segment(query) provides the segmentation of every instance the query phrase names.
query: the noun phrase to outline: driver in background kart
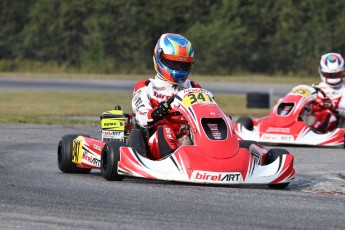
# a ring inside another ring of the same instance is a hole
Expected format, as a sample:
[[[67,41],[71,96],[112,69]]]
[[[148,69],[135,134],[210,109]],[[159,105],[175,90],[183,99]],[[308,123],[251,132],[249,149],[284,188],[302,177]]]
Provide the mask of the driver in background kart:
[[[135,114],[135,118],[138,125],[152,133],[148,138],[149,152],[149,157],[156,160],[166,156],[174,151],[181,144],[181,140],[186,137],[187,131],[183,129],[183,125],[169,123],[166,118],[169,114],[171,107],[167,104],[167,99],[176,94],[180,91],[187,88],[201,88],[201,85],[187,79],[191,72],[194,59],[194,51],[191,42],[181,35],[172,33],[166,33],[160,37],[154,49],[153,59],[154,67],[157,73],[154,79],[142,80],[135,85],[132,100],[132,108]]]
[[[310,126],[315,130],[319,132],[324,133],[332,130],[338,126],[339,119],[341,123],[341,118],[345,117],[345,92],[343,83],[344,73],[344,60],[342,56],[338,53],[327,53],[321,56],[320,65],[318,71],[322,80],[319,84],[313,87],[318,88],[322,90],[326,96],[321,99],[319,99],[318,103],[314,105],[312,109],[315,117],[315,122]]]

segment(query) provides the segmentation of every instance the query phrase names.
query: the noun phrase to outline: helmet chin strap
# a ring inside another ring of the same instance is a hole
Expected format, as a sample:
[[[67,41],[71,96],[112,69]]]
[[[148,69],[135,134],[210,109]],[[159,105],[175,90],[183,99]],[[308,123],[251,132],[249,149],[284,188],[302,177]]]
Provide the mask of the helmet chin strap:
[[[156,75],[158,79],[164,82],[166,83],[164,84],[168,84],[169,83],[172,87],[176,89],[177,87],[181,85],[182,84],[173,83],[167,80],[159,73],[156,74],[158,75]]]
[[[175,86],[175,89],[178,85],[179,86],[183,84],[183,82],[179,83],[177,83],[169,81],[163,77],[160,73],[157,72],[157,77],[161,80],[168,83],[172,84],[174,88]]]
[[[331,87],[333,88],[337,88],[336,89],[341,87],[343,82],[343,80],[342,80],[338,83],[333,83],[333,84],[327,81],[327,78],[325,82],[326,83]]]

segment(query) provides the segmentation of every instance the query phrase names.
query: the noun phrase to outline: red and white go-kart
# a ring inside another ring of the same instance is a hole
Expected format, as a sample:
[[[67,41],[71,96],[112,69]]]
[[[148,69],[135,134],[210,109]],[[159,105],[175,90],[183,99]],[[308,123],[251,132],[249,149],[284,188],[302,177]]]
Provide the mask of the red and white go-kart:
[[[306,85],[300,85],[295,87],[275,105],[268,116],[252,119],[248,117],[240,117],[234,125],[236,133],[239,139],[253,140],[262,143],[269,143],[295,145],[344,147],[344,128],[341,127],[342,124],[341,119],[333,121],[334,125],[324,122],[325,128],[325,132],[321,132],[312,127],[314,123],[319,122],[332,114],[333,117],[337,117],[328,107],[317,104],[324,99],[327,99],[325,94],[318,88]],[[315,105],[318,112],[312,111]],[[316,115],[321,114],[321,116]]]
[[[181,145],[174,152],[160,160],[153,160],[148,157],[144,130],[136,125],[130,125],[130,118],[119,110],[114,110],[103,113],[102,117],[102,139],[98,140],[84,135],[72,134],[62,137],[58,146],[58,165],[61,171],[67,173],[88,173],[91,169],[100,168],[102,176],[106,179],[120,181],[126,176],[160,180],[194,183],[216,184],[220,185],[259,184],[268,185],[274,188],[284,188],[294,179],[295,171],[293,166],[294,156],[284,149],[274,148],[268,150],[254,141],[238,140],[231,119],[218,106],[210,92],[204,89],[191,88],[183,90],[169,99],[168,102],[171,106],[175,119],[170,119],[171,122],[178,122],[188,128],[192,142],[187,145]]]

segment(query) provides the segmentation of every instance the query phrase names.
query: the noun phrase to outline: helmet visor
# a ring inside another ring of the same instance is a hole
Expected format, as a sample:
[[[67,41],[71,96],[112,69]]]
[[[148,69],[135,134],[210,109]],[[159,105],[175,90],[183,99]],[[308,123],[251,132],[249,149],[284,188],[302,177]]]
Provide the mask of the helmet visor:
[[[162,53],[161,57],[160,61],[161,59],[162,64],[172,70],[183,71],[190,71],[192,67],[193,61],[193,57],[188,57],[171,55]]]
[[[344,76],[344,71],[337,72],[333,73],[329,73],[321,71],[322,76],[326,78],[331,79],[343,78]]]
[[[161,59],[161,61],[164,65],[170,69],[180,71],[190,71],[192,66],[192,63],[190,62],[181,62],[164,59]]]

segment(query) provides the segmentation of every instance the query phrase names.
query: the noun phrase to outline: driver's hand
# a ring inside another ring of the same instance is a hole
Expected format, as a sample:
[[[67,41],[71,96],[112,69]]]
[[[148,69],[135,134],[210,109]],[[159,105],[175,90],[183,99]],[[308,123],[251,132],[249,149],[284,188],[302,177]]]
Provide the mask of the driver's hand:
[[[334,107],[334,105],[332,101],[333,100],[329,100],[331,99],[327,97],[325,98],[317,98],[315,102],[316,102],[316,106],[320,107],[319,108],[319,110],[323,108],[330,109],[331,111]]]
[[[327,97],[328,98],[324,98],[322,102],[323,107],[330,109],[330,110],[333,109],[334,106],[332,100],[331,99]]]
[[[167,115],[171,108],[169,104],[165,100],[161,102],[160,102],[157,108],[153,111],[151,115],[154,120],[156,121],[160,120],[165,116]]]

